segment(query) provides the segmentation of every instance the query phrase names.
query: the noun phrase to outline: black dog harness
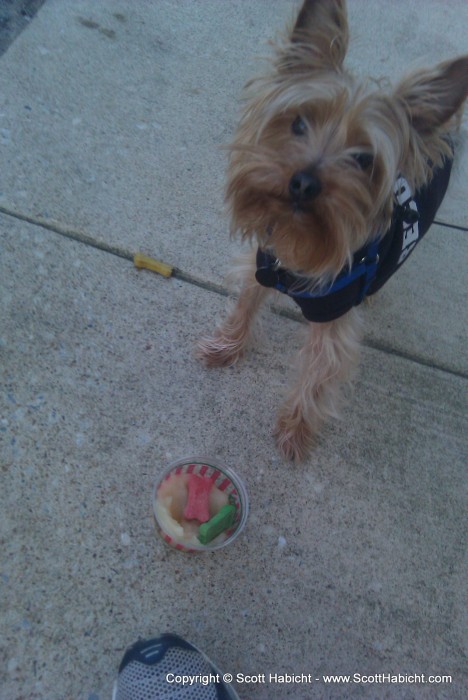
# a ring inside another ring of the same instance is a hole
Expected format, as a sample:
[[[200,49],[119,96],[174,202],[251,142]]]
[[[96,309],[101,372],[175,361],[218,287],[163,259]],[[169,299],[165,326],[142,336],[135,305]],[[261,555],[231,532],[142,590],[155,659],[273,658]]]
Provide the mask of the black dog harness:
[[[315,290],[307,289],[307,278],[291,272],[281,266],[281,262],[273,255],[263,249],[258,248],[256,261],[257,265],[256,280],[265,287],[272,287],[289,296],[297,303],[307,321],[328,322],[340,317],[356,305],[360,304],[364,298],[377,292],[403,263],[431,226],[448,187],[452,163],[452,159],[446,159],[442,167],[436,169],[430,183],[419,190],[413,195],[407,181],[402,177],[398,178],[394,189],[395,205],[390,228],[382,238],[367,244],[354,254],[351,268],[346,267],[329,286]]]

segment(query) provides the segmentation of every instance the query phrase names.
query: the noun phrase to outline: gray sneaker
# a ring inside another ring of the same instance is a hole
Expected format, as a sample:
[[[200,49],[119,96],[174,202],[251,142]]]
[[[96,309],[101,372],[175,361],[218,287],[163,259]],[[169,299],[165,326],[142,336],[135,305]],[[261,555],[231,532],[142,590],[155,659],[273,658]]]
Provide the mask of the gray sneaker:
[[[191,644],[174,634],[164,634],[159,637],[145,641],[139,641],[126,651],[119,668],[118,677],[114,685],[113,700],[239,700],[238,696],[231,685],[224,683],[222,674],[208,658],[208,657]]]

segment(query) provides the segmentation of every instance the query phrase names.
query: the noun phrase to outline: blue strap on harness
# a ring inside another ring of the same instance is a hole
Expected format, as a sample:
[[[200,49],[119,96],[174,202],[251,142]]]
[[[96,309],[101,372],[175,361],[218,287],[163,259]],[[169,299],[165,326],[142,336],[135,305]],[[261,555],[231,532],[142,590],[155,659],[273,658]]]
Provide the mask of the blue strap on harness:
[[[348,271],[339,275],[333,283],[329,287],[312,292],[310,291],[301,291],[297,292],[291,289],[286,292],[294,297],[303,298],[316,298],[329,295],[344,288],[359,278],[363,278],[360,292],[356,303],[359,303],[363,300],[376,274],[379,258],[378,253],[379,245],[379,241],[373,241],[367,248],[361,260]]]
[[[366,295],[369,288],[376,275],[379,259],[378,251],[379,247],[379,241],[372,241],[362,252],[362,257],[347,271],[340,274],[331,285],[314,291],[302,289],[298,286],[282,283],[275,271],[279,269],[279,263],[271,256],[263,251],[262,252],[268,265],[261,269],[268,270],[268,274],[272,274],[271,282],[259,281],[262,284],[273,287],[279,291],[297,299],[312,299],[327,296],[344,288],[351,284],[357,279],[362,278],[361,288],[356,302],[360,303]]]

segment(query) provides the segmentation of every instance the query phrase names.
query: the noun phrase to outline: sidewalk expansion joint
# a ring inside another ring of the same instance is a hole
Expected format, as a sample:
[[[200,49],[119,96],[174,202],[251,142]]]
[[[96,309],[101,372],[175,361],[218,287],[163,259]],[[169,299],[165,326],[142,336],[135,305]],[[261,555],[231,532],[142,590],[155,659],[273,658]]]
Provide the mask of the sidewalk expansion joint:
[[[468,232],[468,228],[467,227],[453,224],[448,224],[450,223],[440,221],[435,219],[433,222],[435,224],[443,227],[461,231]]]
[[[41,217],[31,215],[0,205],[0,213],[5,215],[51,231],[62,236],[102,251],[133,262],[135,253],[129,249],[123,247],[110,244],[103,240],[90,235],[84,232],[52,219],[45,219]],[[207,281],[201,279],[174,266],[172,276],[179,280],[218,294],[225,296],[229,295],[228,291],[222,285]]]
[[[123,247],[110,244],[89,234],[52,219],[45,219],[41,217],[31,215],[0,205],[0,213],[10,217],[45,229],[85,245],[133,262],[135,253]],[[462,379],[468,379],[468,373],[429,360],[420,356],[400,350],[389,345],[368,339],[364,339],[364,346],[382,353],[400,358],[434,370],[440,371]],[[176,267],[173,267],[172,277],[186,283],[217,294],[226,297],[230,296],[230,292],[222,285],[199,278]],[[295,311],[272,306],[270,311],[277,315],[299,323],[304,323],[302,316]],[[454,226],[440,222],[434,222],[441,225],[462,230],[468,230],[458,226]]]

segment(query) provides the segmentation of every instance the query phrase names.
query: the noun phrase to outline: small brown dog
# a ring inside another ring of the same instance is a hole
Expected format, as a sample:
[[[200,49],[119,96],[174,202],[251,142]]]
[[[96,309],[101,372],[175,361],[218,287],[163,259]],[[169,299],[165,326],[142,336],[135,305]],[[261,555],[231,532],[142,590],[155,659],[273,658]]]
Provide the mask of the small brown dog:
[[[247,84],[247,105],[231,149],[226,196],[232,218],[232,231],[257,244],[243,273],[243,286],[235,307],[213,336],[199,341],[199,355],[209,367],[235,364],[246,347],[257,310],[273,288],[287,294],[298,304],[308,322],[307,339],[300,353],[301,367],[298,380],[281,409],[275,431],[278,448],[285,458],[299,460],[307,456],[322,420],[338,414],[343,384],[349,380],[359,357],[361,326],[358,304],[368,295],[376,292],[406,258],[430,226],[447,187],[453,154],[453,140],[468,91],[468,55],[410,75],[388,93],[356,83],[343,67],[348,41],[348,26],[344,0],[305,0],[293,28],[277,51],[270,73]]]

